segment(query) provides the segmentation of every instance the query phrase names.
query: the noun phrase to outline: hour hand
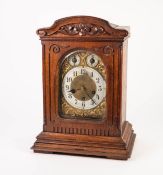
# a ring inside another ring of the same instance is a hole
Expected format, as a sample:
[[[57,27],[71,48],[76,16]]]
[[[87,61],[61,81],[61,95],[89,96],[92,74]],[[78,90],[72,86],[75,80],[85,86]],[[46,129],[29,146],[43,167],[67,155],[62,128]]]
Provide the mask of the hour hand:
[[[74,89],[72,89],[67,92],[75,93],[77,91]]]
[[[79,89],[72,89],[67,92],[69,92],[74,93],[72,94],[77,93],[75,92],[81,89]]]

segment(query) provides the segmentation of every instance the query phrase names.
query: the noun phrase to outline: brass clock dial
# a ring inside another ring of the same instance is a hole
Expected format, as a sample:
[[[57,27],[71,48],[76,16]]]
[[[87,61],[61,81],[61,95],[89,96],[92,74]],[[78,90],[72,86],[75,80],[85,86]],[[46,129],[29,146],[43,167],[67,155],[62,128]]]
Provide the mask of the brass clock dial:
[[[61,105],[62,109],[62,113],[67,117],[70,115],[74,117],[91,118],[102,118],[104,114],[105,108],[106,85],[105,78],[106,73],[105,75],[104,69],[101,69],[101,67],[104,67],[103,63],[100,57],[97,55],[89,51],[83,50],[79,50],[69,53],[67,56],[66,55],[62,64],[62,73],[61,77],[62,93],[61,91],[62,96],[62,100]]]
[[[53,153],[64,153],[81,155],[98,156],[116,159],[124,160],[129,158],[131,154],[135,138],[132,126],[126,119],[126,78],[127,72],[126,68],[127,60],[127,40],[129,36],[129,31],[124,28],[118,26],[110,23],[103,19],[89,16],[75,16],[60,19],[55,22],[51,27],[38,29],[37,33],[40,37],[42,43],[43,93],[44,120],[43,131],[37,136],[37,140],[32,147],[34,152]]]

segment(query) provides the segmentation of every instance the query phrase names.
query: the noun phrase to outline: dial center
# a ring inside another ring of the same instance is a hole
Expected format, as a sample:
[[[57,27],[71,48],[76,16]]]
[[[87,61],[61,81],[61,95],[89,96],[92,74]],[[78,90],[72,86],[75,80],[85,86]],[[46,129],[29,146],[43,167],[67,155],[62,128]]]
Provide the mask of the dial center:
[[[86,101],[92,99],[96,92],[96,85],[93,79],[90,78],[89,75],[85,74],[82,75],[80,75],[74,78],[71,84],[71,88],[73,91],[74,92],[73,95],[75,98],[81,101]]]

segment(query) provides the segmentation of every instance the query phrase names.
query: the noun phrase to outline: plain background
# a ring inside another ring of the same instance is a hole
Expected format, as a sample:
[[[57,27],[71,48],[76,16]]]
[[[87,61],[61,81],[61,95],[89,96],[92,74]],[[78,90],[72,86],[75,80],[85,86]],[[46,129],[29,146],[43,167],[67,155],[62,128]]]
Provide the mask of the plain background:
[[[31,0],[26,1],[20,0],[0,0],[0,174],[7,175],[13,174],[20,175],[33,175],[37,174],[44,175],[61,174],[89,174],[100,175],[104,174],[119,175],[155,174],[159,175],[163,174],[163,126],[163,77],[163,14],[163,0],[111,0],[57,0],[37,0],[39,1]],[[100,17],[119,25],[129,25],[131,29],[131,36],[129,40],[128,57],[128,80],[127,103],[127,120],[132,123],[137,136],[131,159],[127,161],[120,161],[98,158],[72,156],[58,155],[34,154],[30,148],[35,140],[36,135],[42,130],[42,90],[41,67],[41,44],[38,37],[35,32],[37,28],[51,26],[55,20],[64,17],[74,15],[87,15]]]

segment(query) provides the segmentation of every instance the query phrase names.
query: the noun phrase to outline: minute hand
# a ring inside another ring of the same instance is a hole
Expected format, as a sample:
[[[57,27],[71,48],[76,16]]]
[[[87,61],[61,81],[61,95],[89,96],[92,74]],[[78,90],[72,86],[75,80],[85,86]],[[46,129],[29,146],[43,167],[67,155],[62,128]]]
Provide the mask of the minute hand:
[[[87,96],[96,104],[96,103],[93,99],[87,92],[86,88],[83,86],[83,88]]]

